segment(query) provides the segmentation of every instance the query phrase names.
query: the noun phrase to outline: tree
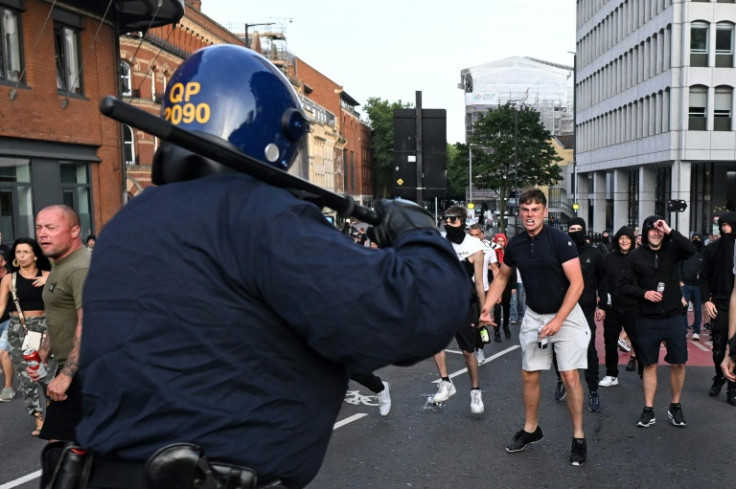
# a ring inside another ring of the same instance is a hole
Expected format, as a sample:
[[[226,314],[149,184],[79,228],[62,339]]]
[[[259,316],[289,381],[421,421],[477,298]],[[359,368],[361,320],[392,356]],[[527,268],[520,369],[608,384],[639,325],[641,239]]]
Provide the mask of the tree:
[[[368,123],[372,129],[372,140],[371,147],[376,178],[376,186],[375,193],[377,198],[386,198],[390,195],[392,178],[394,138],[393,121],[393,114],[395,109],[406,108],[411,108],[412,104],[400,101],[392,102],[371,96],[363,106],[368,119]]]
[[[447,144],[447,199],[452,200],[461,201],[465,201],[465,190],[468,180],[468,169],[467,146],[459,143],[453,145]],[[462,157],[462,154],[466,154],[465,158]]]
[[[473,150],[473,184],[475,188],[492,189],[498,197],[501,216],[506,215],[507,202],[512,190],[521,189],[531,185],[538,186],[553,185],[562,180],[562,169],[556,164],[563,159],[558,156],[550,142],[551,134],[542,124],[538,112],[528,107],[517,108],[507,103],[482,115],[473,125],[467,144],[457,143],[457,167],[469,168],[468,146]],[[505,224],[502,218],[499,225],[505,233]],[[466,170],[464,180],[466,186],[468,177]]]

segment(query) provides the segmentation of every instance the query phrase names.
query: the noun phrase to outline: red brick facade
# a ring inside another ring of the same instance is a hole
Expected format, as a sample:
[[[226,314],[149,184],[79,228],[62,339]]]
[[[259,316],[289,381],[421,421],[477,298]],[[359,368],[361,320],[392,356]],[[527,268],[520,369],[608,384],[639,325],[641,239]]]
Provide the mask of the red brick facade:
[[[139,34],[123,36],[120,40],[120,59],[131,67],[131,94],[122,98],[127,102],[156,115],[160,113],[160,99],[165,89],[165,84],[184,59],[190,54],[203,47],[216,44],[229,44],[244,45],[241,39],[200,12],[197,8],[201,2],[187,2],[185,14],[178,24],[152,29],[143,37]],[[141,131],[133,130],[134,161],[126,165],[127,174],[126,190],[131,197],[136,195],[151,184],[151,165],[158,142],[152,136]]]
[[[94,156],[97,161],[90,164],[89,183],[92,188],[93,221],[83,232],[98,229],[120,208],[122,202],[120,140],[119,124],[100,115],[98,108],[99,100],[105,95],[117,93],[116,65],[117,53],[116,29],[108,21],[101,24],[98,19],[70,10],[74,18],[82,22],[80,50],[82,59],[81,82],[83,88],[81,94],[66,94],[57,89],[54,38],[54,23],[49,19],[50,3],[30,0],[23,3],[25,10],[19,13],[23,43],[22,47],[25,72],[20,83],[0,82],[0,158],[10,158],[38,166],[50,159],[75,161],[73,154],[77,149]],[[65,197],[55,187],[52,192],[31,182],[34,186],[32,193],[34,215],[43,206],[63,202]],[[33,235],[23,217],[22,222],[16,222],[10,231],[14,237]],[[62,10],[66,6],[61,2],[54,8]],[[7,192],[23,192],[8,186]],[[9,238],[8,230],[4,229],[5,239]],[[13,211],[18,209],[3,209],[3,213]]]
[[[357,102],[344,92],[343,87],[332,81],[303,60],[295,57],[293,69],[293,75],[303,86],[306,96],[338,116],[340,136],[345,141],[342,155],[338,158],[344,163],[345,192],[355,197],[358,202],[364,204],[369,202],[373,194],[371,144],[371,129],[359,119],[359,115],[355,109]]]
[[[82,234],[99,232],[129,198],[138,194],[150,183],[151,162],[159,141],[144,132],[129,128],[99,114],[99,102],[104,96],[114,95],[131,104],[156,115],[160,114],[160,100],[171,76],[186,56],[205,46],[225,43],[243,45],[243,40],[200,12],[201,1],[187,0],[184,15],[178,23],[118,37],[113,18],[101,20],[103,5],[100,12],[86,12],[84,1],[2,0],[0,8],[10,9],[19,20],[23,68],[20,83],[0,75],[0,166],[18,174],[0,180],[2,215],[13,215],[13,220],[0,219],[0,229],[6,241],[23,236],[33,236],[33,216],[45,205],[67,203],[79,210],[83,221]],[[334,158],[324,157],[323,162],[334,162],[334,169],[325,169],[323,174],[335,180],[334,191],[349,193],[363,204],[372,196],[370,141],[370,131],[355,111],[357,104],[341,87],[301,60],[295,60],[286,70],[301,93],[334,114]],[[79,35],[81,93],[65,93],[57,88],[57,67],[55,61],[54,26],[59,19],[72,22]],[[124,94],[121,64],[126,62],[130,68]],[[261,52],[259,35],[252,32],[252,48]],[[276,60],[283,65],[286,58]]]

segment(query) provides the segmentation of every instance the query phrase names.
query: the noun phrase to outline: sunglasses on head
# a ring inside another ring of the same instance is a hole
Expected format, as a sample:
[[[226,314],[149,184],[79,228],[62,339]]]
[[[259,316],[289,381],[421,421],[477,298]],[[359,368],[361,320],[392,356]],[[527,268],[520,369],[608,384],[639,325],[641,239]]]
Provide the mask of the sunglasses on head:
[[[446,215],[442,217],[443,221],[449,221],[452,223],[454,223],[461,219],[460,216],[454,215]]]

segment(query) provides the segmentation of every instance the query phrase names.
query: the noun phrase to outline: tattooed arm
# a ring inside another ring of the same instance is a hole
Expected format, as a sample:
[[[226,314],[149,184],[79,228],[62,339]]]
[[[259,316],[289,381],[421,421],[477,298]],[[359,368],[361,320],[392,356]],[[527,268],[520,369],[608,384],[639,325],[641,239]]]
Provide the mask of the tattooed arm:
[[[66,392],[70,385],[73,377],[77,372],[79,364],[79,355],[82,331],[82,326],[83,308],[77,310],[78,320],[76,326],[73,346],[69,354],[63,367],[57,375],[48,386],[47,390],[47,394],[50,399],[54,401],[64,401],[67,397]]]

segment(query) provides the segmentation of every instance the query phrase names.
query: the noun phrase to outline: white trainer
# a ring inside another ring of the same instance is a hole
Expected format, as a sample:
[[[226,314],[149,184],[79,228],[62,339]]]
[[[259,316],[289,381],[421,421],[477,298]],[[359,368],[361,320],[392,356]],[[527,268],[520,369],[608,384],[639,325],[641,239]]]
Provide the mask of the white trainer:
[[[477,349],[475,352],[477,359],[478,365],[482,364],[485,361],[486,357],[485,357],[483,349]]]
[[[631,348],[625,339],[621,337],[619,337],[617,344],[619,349],[624,352],[630,352]]]
[[[447,381],[441,380],[439,383],[438,391],[433,397],[433,403],[439,403],[447,401],[448,399],[456,393],[456,390],[453,383],[451,381]]]
[[[387,381],[382,381],[384,389],[377,394],[377,398],[379,403],[379,412],[381,416],[387,416],[389,413],[391,408],[390,385]]]
[[[599,382],[599,386],[604,387],[618,386],[618,381],[617,377],[610,376],[606,376]]]
[[[692,336],[692,340],[695,341],[699,341],[700,337],[701,336],[697,333],[693,333]]]
[[[484,405],[482,400],[481,391],[478,389],[471,389],[471,402],[470,406],[472,414],[482,414],[484,411]]]

